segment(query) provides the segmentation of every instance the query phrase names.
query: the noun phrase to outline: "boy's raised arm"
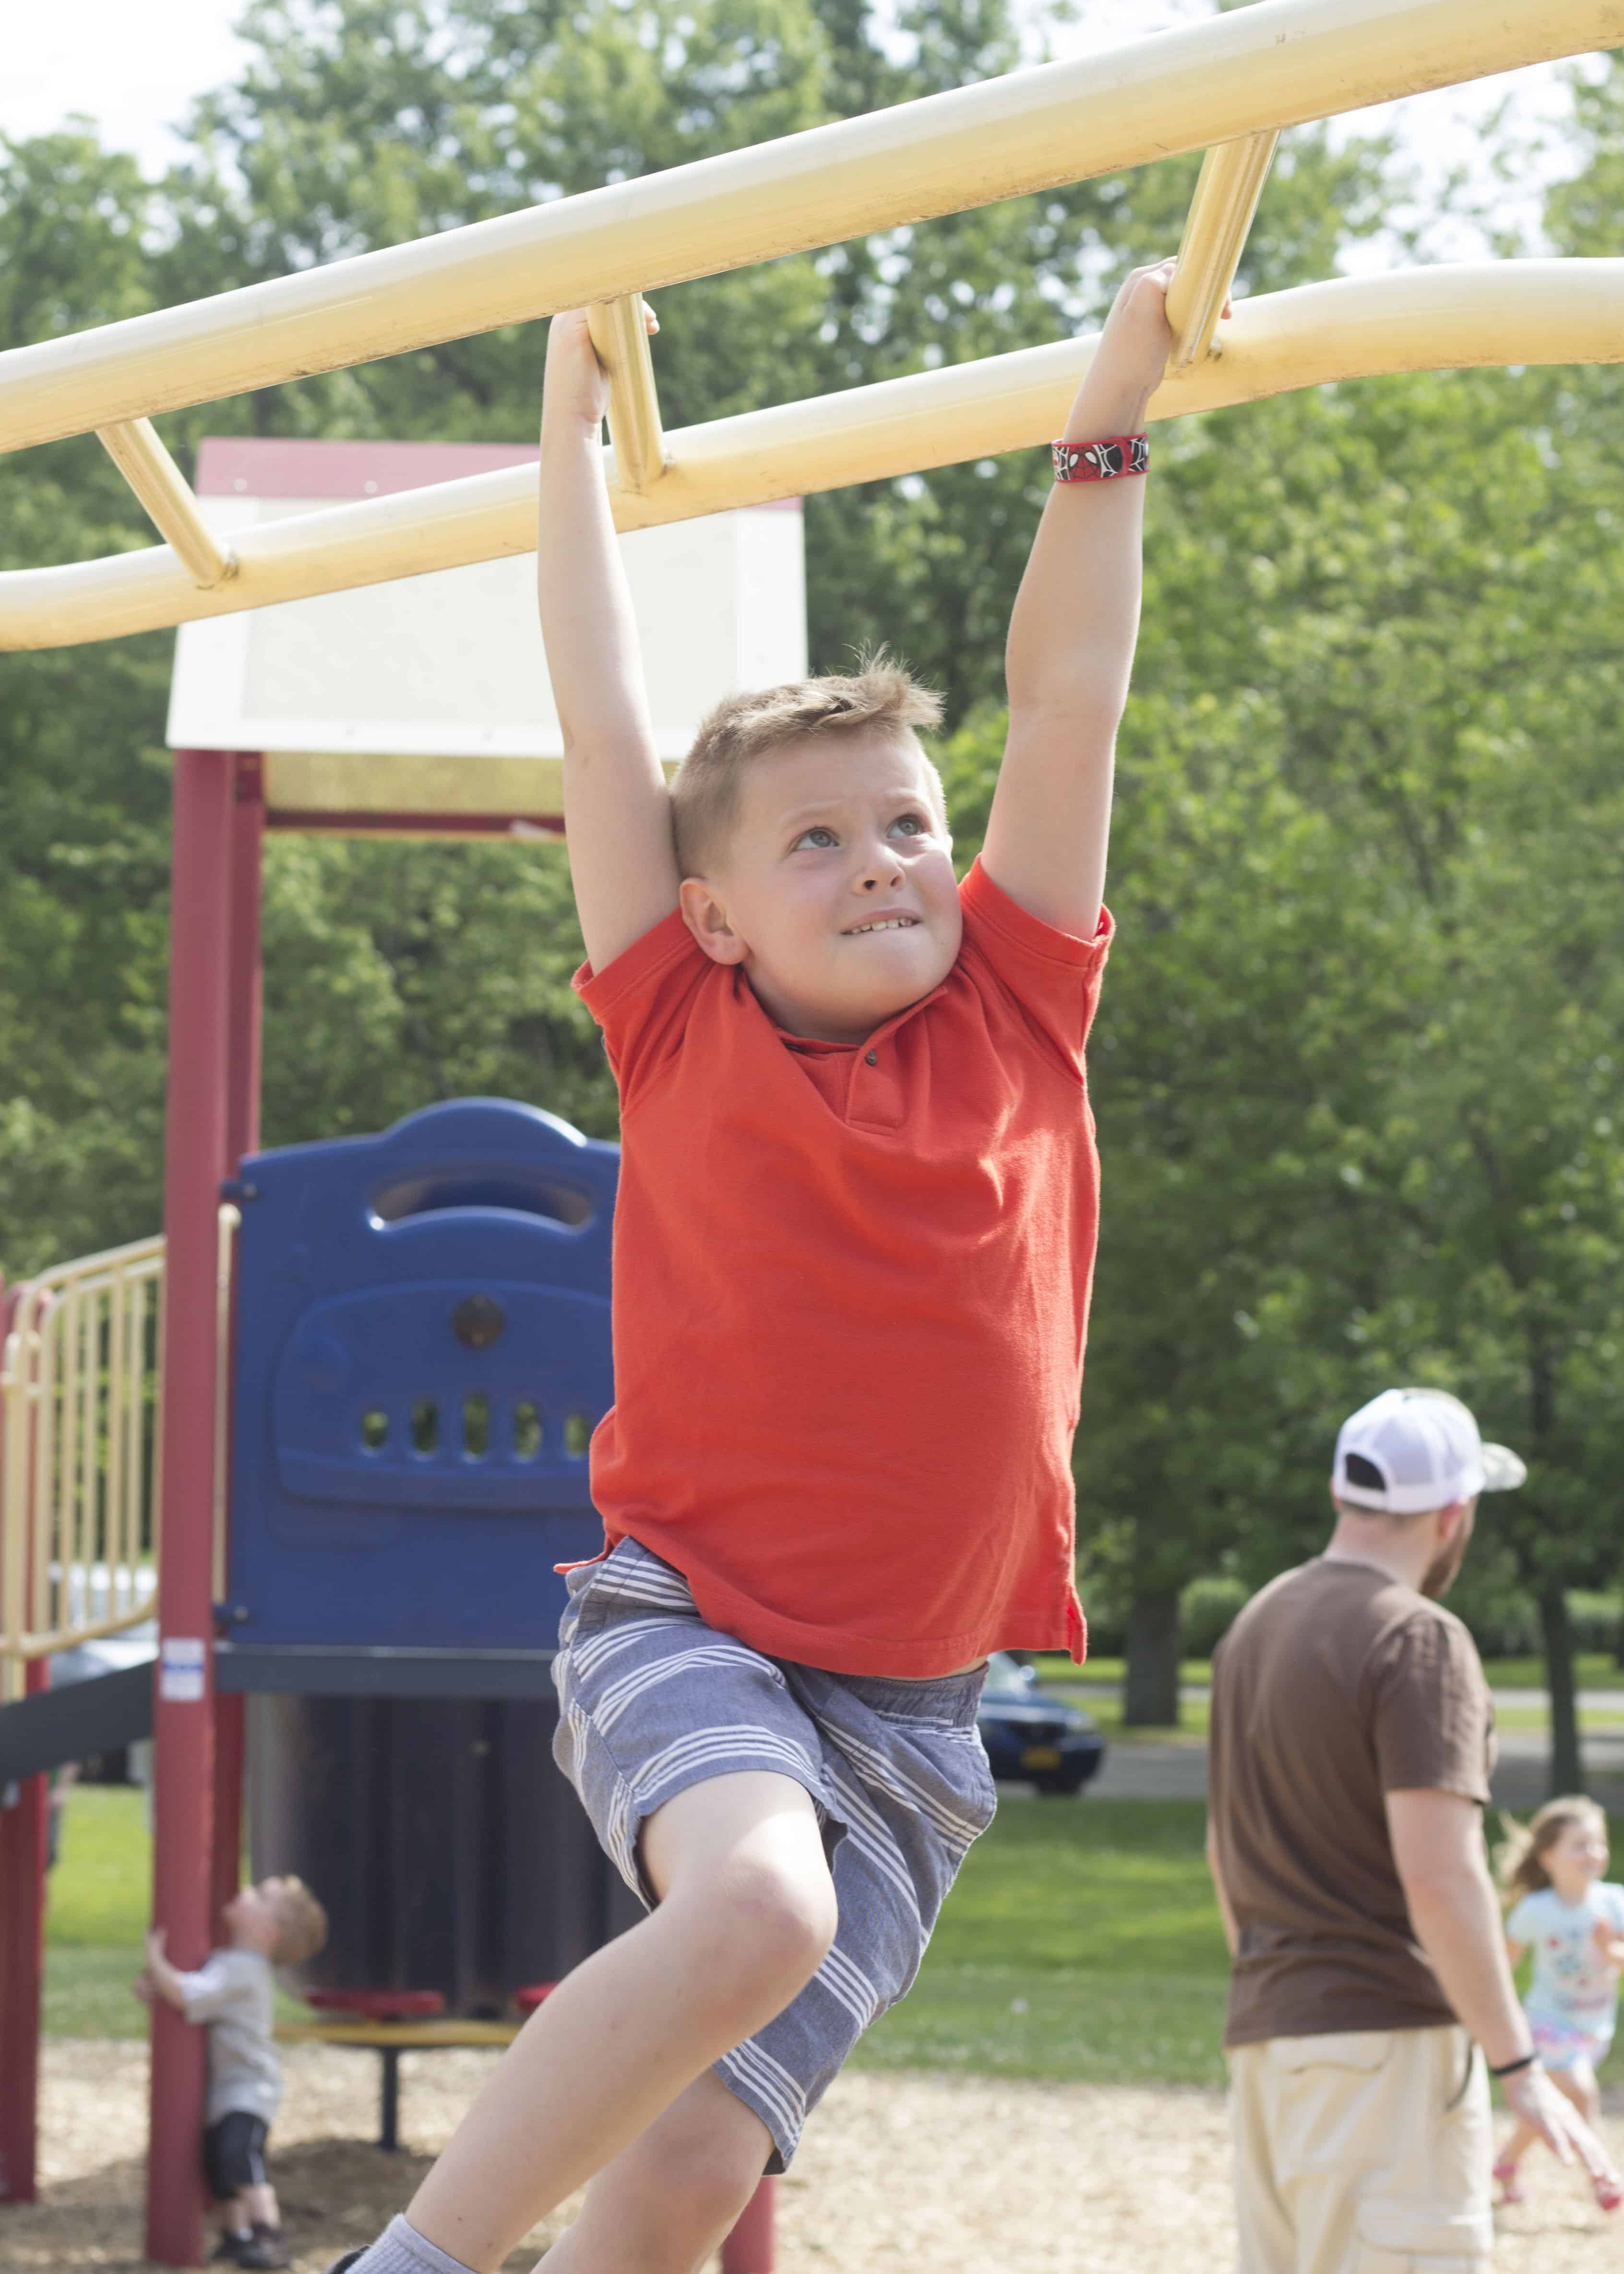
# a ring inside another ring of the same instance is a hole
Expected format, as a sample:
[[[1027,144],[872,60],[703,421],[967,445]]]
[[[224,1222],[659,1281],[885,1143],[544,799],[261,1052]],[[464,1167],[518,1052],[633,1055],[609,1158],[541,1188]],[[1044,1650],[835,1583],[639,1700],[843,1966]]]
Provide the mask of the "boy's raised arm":
[[[678,877],[667,787],[654,746],[630,599],[620,558],[602,468],[601,429],[609,389],[590,338],[584,309],[555,314],[549,331],[541,427],[538,591],[548,669],[563,734],[565,821],[575,894],[587,954],[595,970],[601,970],[678,905]]]
[[[1103,892],[1116,734],[1125,702],[1139,622],[1144,480],[1125,474],[1108,480],[1056,484],[1045,508],[1011,617],[1005,652],[1010,729],[982,852],[983,865],[994,882],[1042,922],[1086,939],[1097,930]],[[1139,433],[1172,342],[1164,305],[1172,263],[1132,272],[1119,292],[1060,440],[1082,443]]]

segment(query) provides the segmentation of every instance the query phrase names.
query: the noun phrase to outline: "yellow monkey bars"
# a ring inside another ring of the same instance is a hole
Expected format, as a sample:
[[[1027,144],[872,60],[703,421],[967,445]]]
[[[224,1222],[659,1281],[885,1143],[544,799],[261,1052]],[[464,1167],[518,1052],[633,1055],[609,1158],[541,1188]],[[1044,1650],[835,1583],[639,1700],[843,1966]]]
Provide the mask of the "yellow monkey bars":
[[[152,414],[587,304],[611,381],[615,521],[626,530],[1040,443],[1056,429],[1094,343],[1064,343],[662,435],[637,295],[657,288],[1211,145],[1185,231],[1172,309],[1177,350],[1150,415],[1164,418],[1336,379],[1473,363],[1624,360],[1624,261],[1495,263],[1347,280],[1245,303],[1218,338],[1214,331],[1280,127],[1530,64],[1624,43],[1622,0],[1257,0],[1257,4],[1071,63],[1050,64],[224,295],[0,355],[0,448],[97,430],[169,542],[148,552],[0,576],[0,646],[34,647],[94,639],[530,550],[535,474],[523,468],[261,525],[224,553],[147,421]]]

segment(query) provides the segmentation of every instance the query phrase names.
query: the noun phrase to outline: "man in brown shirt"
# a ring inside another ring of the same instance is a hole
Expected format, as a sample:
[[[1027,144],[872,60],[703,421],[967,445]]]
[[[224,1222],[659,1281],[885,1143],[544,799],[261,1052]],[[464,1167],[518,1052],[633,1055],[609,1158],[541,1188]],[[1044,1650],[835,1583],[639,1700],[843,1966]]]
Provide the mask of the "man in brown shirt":
[[[1438,1601],[1459,1571],[1481,1492],[1521,1484],[1526,1471],[1505,1448],[1484,1445],[1469,1410],[1440,1391],[1387,1390],[1343,1424],[1331,1484],[1337,1525],[1324,1555],[1273,1582],[1242,1611],[1214,1658],[1207,1853],[1234,1961],[1228,2021],[1241,2274],[1470,2274],[1491,2252],[1489,2070],[1560,2157],[1606,2172],[1605,2154],[1540,2071],[1513,1986],[1480,1829],[1493,1749],[1492,1703],[1470,1636]]]

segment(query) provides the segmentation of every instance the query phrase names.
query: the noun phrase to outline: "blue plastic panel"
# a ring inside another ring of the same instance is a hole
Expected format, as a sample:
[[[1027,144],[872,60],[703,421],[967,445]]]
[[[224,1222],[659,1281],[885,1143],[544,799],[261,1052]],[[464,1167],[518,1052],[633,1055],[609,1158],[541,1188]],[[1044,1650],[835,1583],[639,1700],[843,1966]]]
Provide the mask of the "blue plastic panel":
[[[475,1099],[428,1108],[378,1137],[333,1141],[258,1155],[242,1163],[229,1574],[229,1636],[241,1642],[512,1649],[551,1645],[565,1596],[553,1565],[595,1554],[602,1536],[588,1491],[587,1438],[613,1398],[608,1270],[619,1148],[589,1141],[549,1114],[505,1101]]]

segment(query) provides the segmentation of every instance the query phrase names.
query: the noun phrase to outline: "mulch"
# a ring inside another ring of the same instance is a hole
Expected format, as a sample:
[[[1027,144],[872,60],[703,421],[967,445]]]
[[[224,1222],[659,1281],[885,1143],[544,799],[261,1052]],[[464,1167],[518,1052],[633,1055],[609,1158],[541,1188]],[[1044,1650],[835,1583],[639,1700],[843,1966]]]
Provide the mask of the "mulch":
[[[1233,2274],[1223,2101],[1216,2092],[856,2073],[841,2078],[817,2114],[793,2171],[780,2185],[778,2274]],[[272,2140],[273,2170],[300,2274],[320,2274],[335,2255],[368,2240],[412,2192],[494,2058],[462,2051],[410,2056],[402,2062],[402,2152],[387,2156],[372,2144],[377,2082],[374,2059],[337,2047],[289,2048],[286,2099]],[[53,2040],[45,2046],[41,2201],[0,2210],[0,2269],[41,2274],[83,2269],[146,2274],[140,2247],[147,2061],[143,2044]],[[1624,2214],[1605,2221],[1577,2178],[1530,2158],[1531,2202],[1503,2216],[1496,2274],[1608,2274],[1624,2255]],[[568,2206],[508,2263],[527,2269],[567,2220]],[[1624,2163],[1624,2095],[1614,2094],[1606,2123],[1615,2156]]]

